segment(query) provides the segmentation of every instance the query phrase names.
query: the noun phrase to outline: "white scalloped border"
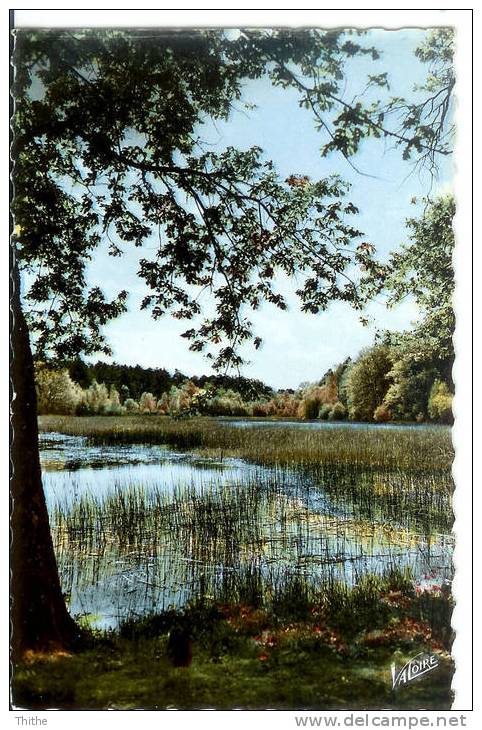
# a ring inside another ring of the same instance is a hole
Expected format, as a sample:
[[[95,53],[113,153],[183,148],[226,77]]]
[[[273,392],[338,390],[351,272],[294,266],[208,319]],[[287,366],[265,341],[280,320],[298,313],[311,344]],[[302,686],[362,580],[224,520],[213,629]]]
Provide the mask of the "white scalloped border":
[[[467,711],[472,705],[472,655],[474,644],[472,633],[472,408],[472,204],[472,86],[472,38],[470,9],[392,9],[388,8],[350,9],[345,8],[282,10],[275,8],[257,10],[216,8],[217,2],[210,2],[211,9],[193,8],[191,3],[166,10],[144,8],[135,10],[113,7],[102,10],[59,9],[48,10],[32,7],[38,3],[30,2],[27,7],[15,9],[17,25],[79,26],[112,24],[130,26],[168,25],[179,27],[196,26],[279,25],[384,27],[388,28],[454,25],[457,35],[456,74],[456,120],[457,134],[455,158],[456,166],[455,187],[457,211],[454,223],[456,246],[454,257],[456,288],[454,298],[457,320],[455,338],[456,361],[453,370],[456,389],[454,404],[455,418],[453,437],[456,450],[453,472],[456,485],[454,501],[456,546],[454,559],[455,567],[454,591],[456,602],[452,623],[456,633],[453,651],[456,667],[453,685],[456,694],[452,710]],[[474,483],[474,515],[480,515],[480,483]],[[3,560],[8,563],[8,530],[3,530]],[[474,261],[477,271],[481,271],[477,237],[474,241]],[[475,457],[482,444],[480,428],[476,425]],[[480,32],[474,48],[480,66]],[[8,181],[5,174],[3,200],[8,201]],[[241,716],[230,713],[230,722],[237,726]],[[482,284],[475,289],[476,302],[481,306],[480,293]],[[479,529],[475,534],[475,549],[480,549]],[[480,674],[475,654],[474,663],[477,678]],[[209,726],[215,726],[214,715],[209,715]],[[108,12],[115,13],[115,20],[107,19]],[[476,684],[475,707],[479,707]],[[4,600],[4,610],[8,610],[8,601]],[[9,647],[4,631],[4,646]],[[480,590],[475,582],[474,587],[479,595]],[[6,370],[7,357],[2,361]],[[285,717],[296,713],[282,713]],[[7,303],[3,312],[9,312]],[[482,206],[482,199],[475,204]],[[8,464],[7,454],[3,463]],[[3,326],[8,317],[4,315]]]

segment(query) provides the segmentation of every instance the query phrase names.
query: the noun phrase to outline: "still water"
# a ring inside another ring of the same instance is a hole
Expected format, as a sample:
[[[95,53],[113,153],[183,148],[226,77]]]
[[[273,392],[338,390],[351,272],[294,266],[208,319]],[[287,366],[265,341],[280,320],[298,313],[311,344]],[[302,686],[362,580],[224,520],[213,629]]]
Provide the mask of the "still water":
[[[264,420],[223,418],[217,420],[228,425],[241,428],[290,428],[305,430],[342,429],[365,430],[423,430],[428,428],[426,424],[388,422],[379,424],[348,421],[336,421],[322,420],[302,421],[276,420],[262,419]],[[438,429],[446,430],[447,426],[430,424],[430,429]]]
[[[262,467],[235,459],[214,460],[151,445],[92,446],[82,437],[50,433],[41,435],[41,458],[45,493],[50,514],[62,584],[73,614],[87,614],[91,622],[100,627],[115,627],[122,620],[181,605],[201,593],[208,596],[240,597],[240,575],[261,580],[269,586],[277,587],[294,575],[302,575],[315,583],[329,579],[355,583],[364,572],[380,572],[392,566],[410,567],[417,581],[451,579],[452,536],[434,532],[427,534],[379,514],[365,520],[349,501],[336,499],[325,490],[320,477],[301,470]],[[243,423],[230,421],[230,425],[239,426]]]

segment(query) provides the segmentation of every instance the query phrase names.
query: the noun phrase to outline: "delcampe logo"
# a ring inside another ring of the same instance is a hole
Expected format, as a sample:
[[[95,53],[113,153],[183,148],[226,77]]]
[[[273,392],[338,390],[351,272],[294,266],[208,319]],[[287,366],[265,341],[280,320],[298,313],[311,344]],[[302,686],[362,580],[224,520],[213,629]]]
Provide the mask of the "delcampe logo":
[[[421,652],[407,662],[398,672],[394,663],[391,665],[392,683],[392,689],[405,685],[418,678],[426,674],[440,665],[436,655],[431,655]]]

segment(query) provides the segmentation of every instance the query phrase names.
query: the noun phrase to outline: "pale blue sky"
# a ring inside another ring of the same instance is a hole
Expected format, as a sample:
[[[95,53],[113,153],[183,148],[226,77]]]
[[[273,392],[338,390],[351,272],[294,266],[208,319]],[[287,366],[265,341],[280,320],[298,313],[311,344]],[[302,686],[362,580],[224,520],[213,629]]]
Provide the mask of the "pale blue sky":
[[[227,123],[209,124],[202,132],[202,138],[218,151],[229,145],[245,148],[255,145],[262,147],[265,157],[273,160],[280,175],[304,174],[315,180],[336,172],[353,185],[349,197],[360,210],[360,215],[352,218],[352,222],[377,248],[378,253],[385,256],[405,239],[404,220],[415,212],[410,200],[428,193],[431,182],[430,175],[409,174],[412,166],[402,160],[400,151],[387,150],[381,140],[365,142],[360,153],[354,159],[355,166],[377,178],[358,175],[339,154],[322,159],[318,150],[325,139],[316,130],[309,110],[299,108],[295,91],[273,88],[266,79],[247,83],[243,100],[257,105],[257,109],[247,112],[234,112]],[[243,375],[258,378],[275,387],[296,387],[300,382],[317,380],[328,368],[371,343],[375,329],[405,329],[418,314],[414,303],[407,300],[393,311],[387,311],[382,299],[369,305],[368,312],[374,319],[374,325],[366,328],[359,323],[359,314],[343,303],[332,304],[326,312],[315,315],[301,314],[294,291],[297,285],[285,278],[278,281],[278,287],[287,297],[289,311],[281,312],[271,305],[264,305],[251,318],[264,343],[258,352],[248,346],[244,354],[252,362],[243,369]],[[101,248],[92,266],[90,280],[100,285],[108,296],[123,288],[129,291],[129,311],[107,326],[105,332],[114,354],[112,360],[121,363],[180,370],[189,375],[210,372],[209,364],[202,355],[190,352],[186,341],[179,336],[188,326],[167,316],[153,322],[148,312],[138,310],[146,289],[136,275],[138,257],[149,255],[154,242],[142,250],[127,249],[124,259],[109,258]],[[373,44],[383,52],[380,61],[363,60],[350,63],[347,97],[363,88],[367,73],[375,74],[388,70],[392,94],[409,95],[414,83],[423,80],[426,69],[412,54],[424,34],[419,30],[408,29],[400,31],[372,31],[364,42]],[[445,190],[450,185],[451,173],[450,164],[446,162],[434,187]],[[242,110],[242,101],[235,105]]]

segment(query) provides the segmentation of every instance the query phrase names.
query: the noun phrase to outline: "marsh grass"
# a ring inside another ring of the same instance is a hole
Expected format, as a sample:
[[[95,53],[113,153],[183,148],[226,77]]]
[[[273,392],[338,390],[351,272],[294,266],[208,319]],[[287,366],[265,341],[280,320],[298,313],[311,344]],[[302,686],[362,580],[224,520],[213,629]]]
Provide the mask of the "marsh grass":
[[[39,420],[40,430],[83,436],[94,444],[162,444],[192,451],[199,450],[216,457],[234,456],[256,463],[270,465],[297,466],[327,464],[332,465],[348,464],[352,466],[393,467],[418,473],[425,470],[450,470],[454,454],[449,429],[441,427],[386,429],[382,427],[321,429],[262,428],[232,428],[228,422],[205,418],[193,418],[182,421],[160,416],[100,417],[42,416]]]
[[[85,437],[90,444],[107,446],[133,443],[167,444],[219,459],[239,457],[259,465],[238,480],[221,470],[213,483],[184,484],[167,493],[163,486],[130,484],[128,473],[112,484],[106,494],[87,493],[72,502],[58,502],[50,509],[54,540],[66,592],[106,583],[122,603],[123,585],[131,600],[129,606],[135,616],[141,610],[135,601],[145,606],[181,606],[196,596],[261,604],[300,577],[305,584],[345,582],[348,586],[357,584],[367,571],[380,571],[394,565],[412,564],[417,572],[429,570],[434,561],[445,577],[451,577],[451,540],[447,535],[452,527],[450,458],[451,446],[448,432],[442,429],[405,430],[361,429],[312,430],[235,428],[207,419],[180,421],[160,417],[102,418],[42,417],[41,428]],[[291,611],[306,599],[301,589],[292,592]]]
[[[356,429],[348,428],[300,430],[286,428],[233,428],[227,423],[204,418],[176,421],[170,418],[152,416],[115,418],[105,417],[44,417],[40,419],[41,431],[53,431],[85,437],[89,443],[97,445],[154,444],[167,445],[219,460],[234,457],[270,468],[276,476],[276,469],[280,470],[279,481],[286,484],[286,469],[291,470],[290,480],[302,485],[306,495],[310,490],[327,494],[337,509],[359,519],[389,522],[430,534],[434,531],[448,533],[452,529],[453,519],[451,500],[454,485],[451,473],[453,450],[449,430],[441,427],[392,430],[377,428]]]
[[[334,465],[319,464],[305,468],[305,473],[311,482],[320,485],[335,505],[341,508],[348,507],[351,513],[359,519],[385,521],[422,532],[428,536],[433,532],[449,533],[453,525],[452,498],[454,485],[450,469],[440,468],[427,468],[421,464],[412,469],[396,466],[382,468],[348,464]]]
[[[122,596],[122,585],[132,584],[132,603],[181,606],[194,598],[261,605],[274,600],[287,616],[312,600],[315,586],[332,586],[341,581],[349,585],[359,584],[367,570],[381,571],[400,562],[419,564],[423,550],[429,555],[422,565],[429,565],[431,554],[449,564],[450,546],[434,535],[428,537],[399,526],[370,519],[355,518],[346,513],[329,514],[311,509],[301,482],[288,493],[276,470],[262,480],[252,476],[238,483],[214,484],[201,489],[188,485],[171,492],[119,484],[105,495],[86,494],[71,503],[56,503],[51,514],[54,541],[65,591],[117,581],[116,591]],[[120,615],[135,606],[126,603]],[[142,598],[141,583],[148,595]]]

